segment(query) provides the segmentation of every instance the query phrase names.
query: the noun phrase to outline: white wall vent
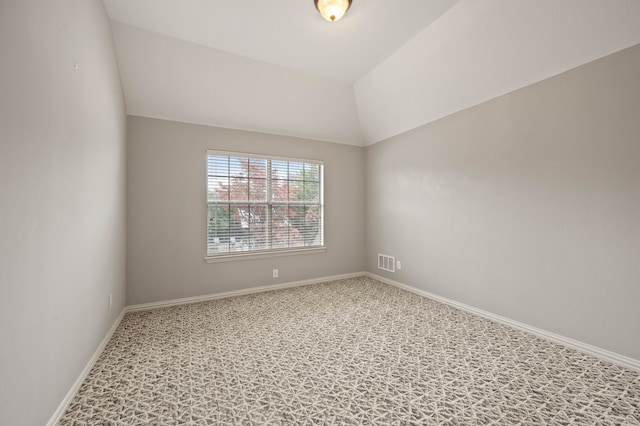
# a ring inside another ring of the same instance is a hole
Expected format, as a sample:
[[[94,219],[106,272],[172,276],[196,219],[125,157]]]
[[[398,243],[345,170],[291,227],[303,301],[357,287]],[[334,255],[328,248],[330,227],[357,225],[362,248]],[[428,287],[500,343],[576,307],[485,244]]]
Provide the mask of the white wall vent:
[[[382,254],[378,254],[378,268],[389,272],[395,272],[395,259],[394,257]]]

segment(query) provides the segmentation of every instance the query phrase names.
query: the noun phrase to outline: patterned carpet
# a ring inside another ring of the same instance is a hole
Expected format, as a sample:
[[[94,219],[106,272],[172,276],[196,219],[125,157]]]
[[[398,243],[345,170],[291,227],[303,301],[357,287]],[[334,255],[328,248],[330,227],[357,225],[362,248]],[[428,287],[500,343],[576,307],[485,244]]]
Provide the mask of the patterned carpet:
[[[640,374],[367,278],[358,278],[239,297],[127,314],[62,419],[60,425],[478,425],[640,425]]]

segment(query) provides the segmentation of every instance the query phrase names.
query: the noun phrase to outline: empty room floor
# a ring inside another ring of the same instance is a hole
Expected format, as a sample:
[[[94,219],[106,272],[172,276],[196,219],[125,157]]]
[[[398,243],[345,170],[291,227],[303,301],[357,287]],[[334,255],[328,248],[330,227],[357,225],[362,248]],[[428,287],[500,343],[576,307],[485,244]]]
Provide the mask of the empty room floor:
[[[348,425],[640,425],[640,374],[366,277],[362,277],[199,303],[131,313],[127,313],[62,419],[59,425],[296,425],[301,424]]]

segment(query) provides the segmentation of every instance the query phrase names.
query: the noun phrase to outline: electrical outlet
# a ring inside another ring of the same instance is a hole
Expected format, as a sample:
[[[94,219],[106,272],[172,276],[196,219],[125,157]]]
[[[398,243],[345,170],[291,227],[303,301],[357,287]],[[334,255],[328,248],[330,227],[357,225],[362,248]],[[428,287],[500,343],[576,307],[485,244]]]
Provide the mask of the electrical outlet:
[[[109,297],[109,309],[113,308],[112,307],[112,294],[110,294]]]
[[[279,275],[278,269],[273,269],[273,278],[278,278],[278,274]]]
[[[397,262],[396,260],[396,268],[397,270],[401,270],[402,267],[401,262],[399,259]]]

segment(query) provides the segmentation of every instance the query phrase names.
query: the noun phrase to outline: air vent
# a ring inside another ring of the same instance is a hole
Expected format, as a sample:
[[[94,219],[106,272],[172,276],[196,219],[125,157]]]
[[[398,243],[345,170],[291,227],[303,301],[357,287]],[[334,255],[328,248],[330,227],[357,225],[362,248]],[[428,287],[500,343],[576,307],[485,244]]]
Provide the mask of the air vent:
[[[394,257],[382,254],[378,254],[378,268],[389,272],[395,272],[395,259]]]

